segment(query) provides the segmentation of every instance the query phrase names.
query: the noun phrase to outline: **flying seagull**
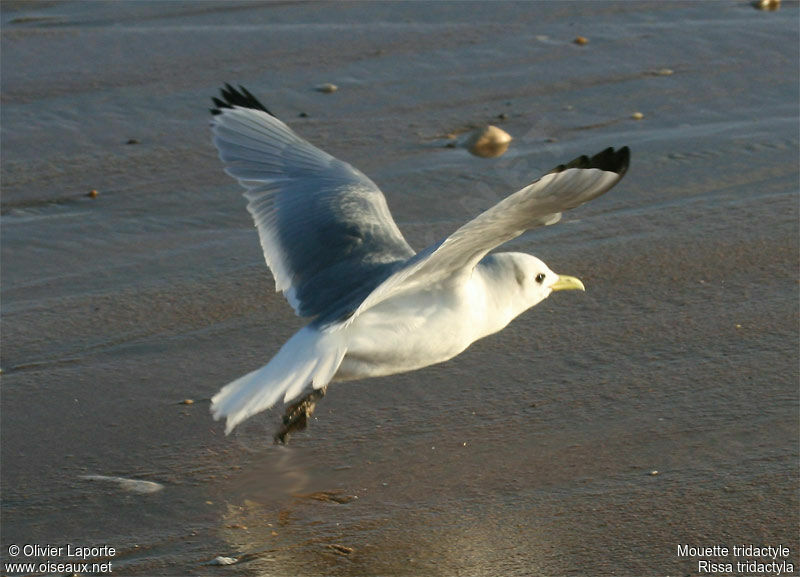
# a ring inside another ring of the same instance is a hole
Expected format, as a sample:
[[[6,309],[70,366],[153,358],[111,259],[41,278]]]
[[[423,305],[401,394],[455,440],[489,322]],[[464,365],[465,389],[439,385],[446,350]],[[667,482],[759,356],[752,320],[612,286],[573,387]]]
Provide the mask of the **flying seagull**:
[[[291,431],[303,429],[330,382],[382,376],[419,369],[455,357],[477,340],[503,329],[510,321],[557,290],[585,289],[577,278],[557,274],[535,256],[510,252],[489,254],[493,249],[532,228],[557,222],[564,210],[572,209],[606,192],[620,180],[629,166],[629,148],[606,149],[592,157],[582,156],[558,167],[471,220],[448,237],[415,254],[393,220],[382,192],[367,176],[302,139],[261,104],[246,88],[225,85],[211,110],[213,139],[225,168],[246,190],[247,208],[256,223],[264,256],[277,285],[299,316],[309,317],[311,322],[294,334],[266,365],[227,384],[212,399],[211,410],[215,419],[226,418],[226,435],[242,421],[282,400],[289,405],[274,441],[285,443]]]

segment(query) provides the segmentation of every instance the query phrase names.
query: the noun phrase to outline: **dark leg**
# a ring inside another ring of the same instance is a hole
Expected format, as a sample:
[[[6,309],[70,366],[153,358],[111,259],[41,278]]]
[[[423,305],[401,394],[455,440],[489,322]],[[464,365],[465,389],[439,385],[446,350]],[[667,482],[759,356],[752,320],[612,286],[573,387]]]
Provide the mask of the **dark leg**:
[[[283,417],[283,424],[278,430],[273,437],[276,444],[287,444],[289,437],[292,432],[304,430],[307,426],[309,418],[312,416],[315,409],[316,402],[326,395],[327,386],[320,389],[315,389],[307,394],[298,401],[288,406]]]

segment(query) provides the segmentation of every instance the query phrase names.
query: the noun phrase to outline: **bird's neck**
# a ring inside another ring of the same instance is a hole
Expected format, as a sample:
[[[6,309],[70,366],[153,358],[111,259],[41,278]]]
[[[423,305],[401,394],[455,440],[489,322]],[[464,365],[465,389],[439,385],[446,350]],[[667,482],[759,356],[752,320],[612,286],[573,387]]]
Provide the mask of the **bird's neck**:
[[[476,322],[484,336],[500,331],[517,316],[530,307],[525,301],[520,286],[515,279],[513,270],[503,265],[498,259],[487,257],[475,267],[472,279],[476,293],[481,295],[484,305],[481,311],[476,313]]]

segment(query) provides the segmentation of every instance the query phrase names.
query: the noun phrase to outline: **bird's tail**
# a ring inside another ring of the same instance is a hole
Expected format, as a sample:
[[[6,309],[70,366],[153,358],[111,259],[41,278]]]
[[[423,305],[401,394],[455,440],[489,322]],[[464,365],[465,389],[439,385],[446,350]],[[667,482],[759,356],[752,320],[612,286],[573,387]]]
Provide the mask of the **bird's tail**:
[[[284,403],[294,399],[311,383],[314,389],[320,389],[329,383],[337,371],[346,351],[340,331],[323,332],[311,327],[305,327],[296,333],[280,350],[267,365],[239,378],[223,387],[212,399],[211,411],[215,420],[226,418],[226,434],[230,433],[236,425],[251,416],[272,406],[283,396]]]

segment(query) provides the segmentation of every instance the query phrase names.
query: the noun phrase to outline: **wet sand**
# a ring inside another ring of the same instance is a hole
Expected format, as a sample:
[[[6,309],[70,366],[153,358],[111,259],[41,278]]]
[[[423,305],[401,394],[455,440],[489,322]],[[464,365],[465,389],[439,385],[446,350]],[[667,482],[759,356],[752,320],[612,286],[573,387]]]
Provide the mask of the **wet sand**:
[[[3,2],[1,45],[2,200],[1,483],[1,560],[67,562],[65,557],[11,558],[11,544],[111,546],[114,575],[370,576],[700,575],[697,558],[679,555],[678,546],[786,545],[795,571],[800,563],[798,483],[798,6],[787,2],[776,12],[759,12],[745,2],[333,4]],[[244,84],[304,137],[364,171],[383,188],[395,219],[413,247],[422,248],[559,163],[610,146],[631,146],[632,167],[620,186],[551,227],[524,235],[506,247],[537,254],[556,271],[581,277],[588,292],[555,295],[450,362],[409,374],[331,386],[310,427],[284,448],[270,445],[280,410],[253,417],[227,438],[208,414],[209,399],[221,385],[265,363],[302,323],[274,289],[237,184],[222,172],[207,129],[210,98],[224,81]],[[443,146],[446,134],[494,122],[515,137],[507,153],[491,160]],[[87,474],[160,482],[162,491],[136,493]],[[206,565],[219,555],[240,559],[229,568]],[[340,87],[330,95],[313,90],[327,81]]]

